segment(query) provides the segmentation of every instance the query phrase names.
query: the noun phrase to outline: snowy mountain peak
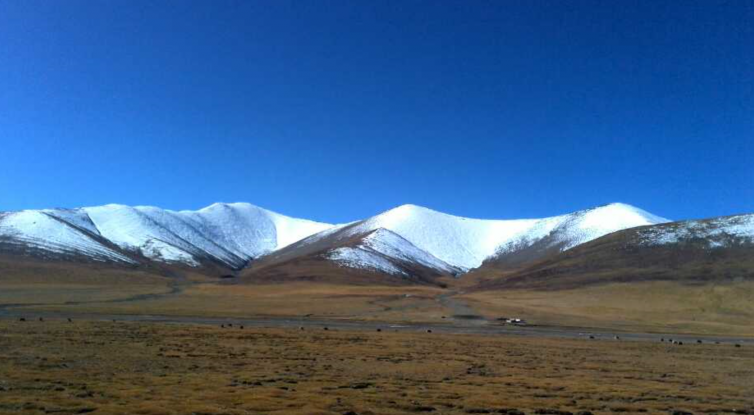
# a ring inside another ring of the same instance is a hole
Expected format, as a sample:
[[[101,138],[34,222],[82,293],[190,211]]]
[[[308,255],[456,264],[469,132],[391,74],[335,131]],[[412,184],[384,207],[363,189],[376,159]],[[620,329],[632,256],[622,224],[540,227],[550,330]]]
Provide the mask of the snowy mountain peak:
[[[413,262],[432,269],[457,272],[478,267],[488,258],[538,245],[544,245],[564,250],[612,232],[632,227],[668,222],[667,220],[627,204],[616,203],[545,219],[487,220],[459,217],[411,204],[402,205],[361,221],[343,225],[334,225],[289,217],[246,203],[216,203],[196,211],[171,211],[152,206],[131,206],[112,204],[74,209],[51,209],[0,214],[0,239],[43,248],[54,245],[58,251],[75,252],[100,258],[116,258],[114,248],[155,260],[196,266],[208,260],[236,269],[245,267],[250,261],[301,241],[299,245],[306,246],[328,240],[341,240],[372,233],[358,248],[359,252],[405,262]],[[128,254],[119,260],[127,261]]]
[[[452,266],[467,270],[478,267],[488,258],[494,255],[529,246],[547,237],[554,238],[553,243],[566,249],[615,231],[631,227],[667,222],[667,220],[626,204],[616,203],[564,215],[542,219],[504,220],[487,220],[458,217],[411,204],[400,206],[363,221],[354,226],[350,232],[357,233],[380,228],[387,229],[399,235],[421,250]]]
[[[618,202],[616,202],[581,211],[579,211],[595,216],[602,215],[606,218],[609,217],[614,220],[619,217],[621,218],[641,221],[643,220],[650,224],[662,223],[669,222],[670,220],[653,214],[632,205]]]
[[[252,204],[245,202],[237,202],[229,203],[221,202],[217,202],[205,207],[198,210],[198,212],[204,212],[217,210],[232,209],[241,209],[254,210],[265,211],[269,212],[267,210]],[[193,212],[191,211],[180,211],[183,212]]]
[[[106,241],[126,251],[133,252],[158,261],[182,263],[197,267],[202,260],[216,261],[232,268],[241,268],[253,259],[328,228],[332,225],[288,217],[245,203],[215,204],[198,211],[178,211],[165,210],[152,206],[131,206],[112,204],[74,209],[52,209],[19,213],[10,213],[0,217],[0,239],[10,239],[43,249],[54,243],[56,247],[70,245],[69,249],[58,251],[92,257],[102,257],[105,251],[111,258],[110,248],[101,244]],[[38,220],[16,220],[32,216]],[[96,242],[92,237],[104,239]],[[55,219],[52,223],[44,217]]]

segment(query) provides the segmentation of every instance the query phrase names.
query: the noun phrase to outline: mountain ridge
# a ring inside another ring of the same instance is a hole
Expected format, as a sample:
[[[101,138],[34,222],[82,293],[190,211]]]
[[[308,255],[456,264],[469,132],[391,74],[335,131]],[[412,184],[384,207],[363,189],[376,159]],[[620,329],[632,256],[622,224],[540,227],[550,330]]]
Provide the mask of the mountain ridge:
[[[79,255],[100,261],[110,260],[133,264],[150,261],[194,267],[211,265],[225,267],[232,271],[248,268],[250,263],[283,252],[288,259],[311,254],[311,244],[319,249],[322,240],[334,245],[322,251],[323,257],[338,266],[354,269],[362,266],[374,270],[374,264],[382,263],[381,271],[404,275],[408,261],[432,275],[437,273],[455,276],[477,268],[492,259],[528,249],[552,238],[555,242],[546,251],[567,249],[616,230],[668,221],[663,218],[627,204],[615,203],[542,219],[478,219],[455,216],[413,204],[404,204],[359,221],[335,225],[286,216],[245,202],[225,203],[218,202],[197,210],[171,210],[150,206],[131,206],[115,204],[68,209],[44,209],[0,213],[0,238],[13,246],[24,246],[30,250],[51,251],[63,255]],[[359,247],[344,247],[335,254],[334,249],[343,241],[355,237],[364,239]],[[375,247],[383,248],[385,252],[375,252]],[[537,251],[534,256],[545,254]]]
[[[480,284],[481,289],[568,289],[613,282],[634,282],[648,280],[666,280],[692,282],[754,279],[754,214],[743,214],[699,220],[680,221],[626,229],[612,233],[565,251],[528,263],[522,268],[511,270],[492,264],[482,267],[474,272],[492,277]]]

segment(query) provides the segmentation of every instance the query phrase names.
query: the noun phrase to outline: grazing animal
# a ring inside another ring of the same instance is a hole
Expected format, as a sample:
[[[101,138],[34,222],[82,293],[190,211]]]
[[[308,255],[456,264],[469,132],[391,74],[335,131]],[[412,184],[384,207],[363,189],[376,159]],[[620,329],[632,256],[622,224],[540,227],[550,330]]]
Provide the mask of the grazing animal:
[[[221,328],[225,328],[225,325],[223,324],[221,324]]]
[[[20,318],[19,319],[20,322],[25,322],[26,320],[26,319],[22,317]]]
[[[699,344],[702,344],[702,340],[697,340],[698,345]]]
[[[305,327],[301,326],[300,325],[299,330],[303,331],[305,329],[303,328]]]
[[[589,339],[595,339],[595,336],[591,335],[590,334]]]
[[[42,322],[45,320],[41,317],[39,317],[39,321]]]
[[[241,324],[240,329],[243,330],[244,328],[243,324],[242,326]]]
[[[739,344],[735,344],[736,349],[737,348],[740,348],[742,346]]]
[[[72,319],[70,318],[67,319],[68,322],[72,322]]]
[[[328,327],[324,327],[324,330],[327,331],[330,329]]]
[[[432,333],[432,331],[433,330],[429,329],[428,328],[427,333]]]
[[[377,328],[376,330],[377,332],[381,332],[382,331],[381,328]]]
[[[666,340],[663,338],[661,338],[660,341],[663,342]]]
[[[616,340],[620,340],[620,337],[618,336],[614,336],[615,341]]]

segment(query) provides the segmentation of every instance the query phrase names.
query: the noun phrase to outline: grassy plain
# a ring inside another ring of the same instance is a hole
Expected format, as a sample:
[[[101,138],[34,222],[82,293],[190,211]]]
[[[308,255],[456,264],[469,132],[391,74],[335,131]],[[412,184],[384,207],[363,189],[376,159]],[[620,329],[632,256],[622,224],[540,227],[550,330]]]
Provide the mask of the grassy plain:
[[[512,413],[513,408],[528,414],[589,411],[595,414],[634,413],[666,413],[675,409],[696,413],[754,413],[754,348],[712,344],[675,346],[664,343],[573,340],[500,336],[496,337],[443,334],[276,329],[220,328],[215,326],[54,320],[21,322],[0,319],[0,414],[124,414],[135,415],[346,414],[443,414]]]
[[[34,307],[35,310],[88,313],[173,315],[217,317],[312,316],[324,318],[355,318],[367,320],[418,321],[439,321],[442,315],[450,313],[434,299],[444,290],[425,286],[356,286],[308,283],[249,285],[242,284],[234,285],[205,283],[185,286],[182,291],[174,295],[156,296],[130,301],[96,301],[71,305],[54,304]],[[57,295],[69,289],[64,286],[49,288]]]
[[[523,317],[536,324],[601,328],[656,332],[676,332],[754,336],[754,282],[739,282],[694,284],[671,282],[639,282],[627,284],[621,283],[586,286],[576,289],[552,290],[533,290],[517,289],[469,292],[461,297],[473,308],[486,317],[507,316]]]
[[[0,304],[37,304],[27,309],[67,313],[118,314],[245,318],[268,317],[304,317],[390,321],[399,322],[448,322],[442,317],[457,314],[479,314],[491,320],[504,316],[524,317],[530,324],[598,328],[613,330],[721,335],[754,336],[754,282],[692,284],[671,282],[646,282],[593,285],[576,289],[546,290],[515,289],[474,291],[464,288],[448,300],[442,300],[456,291],[427,286],[344,285],[306,282],[294,282],[283,284],[230,284],[186,282],[171,285],[165,278],[101,284],[79,281],[67,283],[0,282]],[[468,305],[467,311],[459,311],[458,304]]]

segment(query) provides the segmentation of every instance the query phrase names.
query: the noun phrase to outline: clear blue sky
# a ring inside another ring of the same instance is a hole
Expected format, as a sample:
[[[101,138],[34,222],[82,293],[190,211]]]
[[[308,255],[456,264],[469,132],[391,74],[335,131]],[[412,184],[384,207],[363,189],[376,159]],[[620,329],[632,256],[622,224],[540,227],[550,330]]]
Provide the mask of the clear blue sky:
[[[279,1],[0,0],[0,210],[81,206],[114,203],[152,205],[173,209],[196,209],[218,201],[246,201],[290,215],[335,222],[359,219],[406,202],[460,215],[487,218],[542,217],[620,200],[670,218],[695,218],[754,211],[754,1],[407,1]]]

